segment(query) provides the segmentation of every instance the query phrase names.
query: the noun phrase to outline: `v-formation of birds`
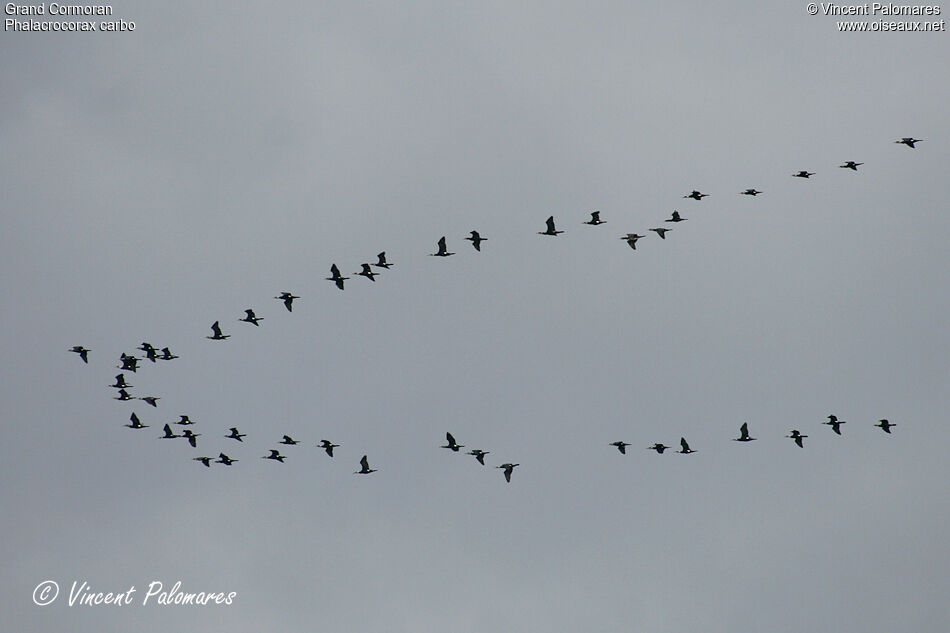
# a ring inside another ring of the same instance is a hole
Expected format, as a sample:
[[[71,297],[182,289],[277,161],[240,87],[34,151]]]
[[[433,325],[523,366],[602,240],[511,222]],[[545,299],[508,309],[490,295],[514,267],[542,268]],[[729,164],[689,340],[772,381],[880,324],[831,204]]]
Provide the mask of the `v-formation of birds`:
[[[180,415],[180,419],[164,425],[160,439],[183,439],[195,449],[202,434],[193,432],[188,426],[194,424],[187,415]],[[137,399],[145,402],[154,408],[158,407],[159,396],[132,396],[129,391],[134,385],[127,382],[124,373],[119,373],[110,387],[117,389],[115,400],[125,401]],[[379,274],[373,268],[388,270],[393,267],[384,251],[378,254],[376,263],[362,263],[359,271],[352,273],[374,282]],[[177,359],[168,346],[159,349],[144,341],[137,349],[143,352],[145,358],[153,363]],[[208,468],[214,463],[230,466],[239,461],[221,451],[217,457],[201,456],[191,458]],[[117,367],[121,370],[136,373],[142,358],[122,353]],[[351,278],[344,276],[334,262],[330,268],[329,280],[340,290],[345,290],[345,282]],[[553,214],[544,222],[545,230],[537,233],[546,236],[556,237],[566,232],[558,229]],[[847,422],[832,414],[820,424],[828,425],[833,433],[842,435],[841,426]],[[293,312],[293,302],[301,297],[285,291],[273,298],[282,302],[288,312]],[[227,340],[232,335],[224,333],[218,320],[211,325],[212,334],[206,338],[217,341]],[[437,242],[437,250],[429,256],[446,257],[457,254],[448,250],[446,237],[442,236]],[[467,239],[475,250],[481,252],[483,243],[489,240],[473,229]],[[258,317],[253,309],[247,308],[244,317],[236,320],[259,327],[263,317]],[[289,457],[275,447],[260,458],[282,463]],[[465,445],[458,444],[451,432],[446,432],[446,443],[442,448],[458,453]],[[334,449],[341,446],[323,438],[315,447],[322,449],[330,458],[334,457]],[[619,238],[635,251],[637,242],[646,236],[636,233],[627,233]],[[606,223],[599,211],[593,211],[583,224],[596,227]],[[353,474],[370,474],[378,471],[370,467],[368,456],[364,454],[359,462],[360,468]],[[740,426],[737,442],[749,442],[758,439],[751,437],[747,421]],[[793,428],[787,436],[800,448],[804,448],[804,441],[808,436]],[[519,463],[506,462],[494,467],[502,470],[506,481],[510,483],[513,470]],[[465,453],[484,466],[486,457],[490,452],[482,449],[473,449]],[[245,435],[234,426],[223,437],[243,444]],[[90,349],[77,345],[68,350],[76,354],[88,365]],[[141,430],[151,426],[142,423],[137,414],[132,411],[128,428]],[[896,424],[882,418],[875,426],[889,435]],[[682,198],[701,201],[710,195],[693,189]],[[905,137],[893,142],[913,148],[922,140],[911,137]],[[647,229],[663,240],[672,228],[662,226]],[[854,171],[865,163],[848,160],[837,167]],[[286,446],[297,446],[301,441],[285,435],[276,443]],[[608,443],[624,455],[630,443],[619,440]],[[695,453],[685,438],[681,437],[679,454]],[[671,447],[659,442],[645,448],[662,454]],[[675,209],[665,223],[677,223],[687,220]],[[748,188],[738,193],[754,197],[764,193],[754,188]],[[808,179],[816,173],[800,169],[793,177]],[[173,430],[171,424],[184,427],[180,433]]]

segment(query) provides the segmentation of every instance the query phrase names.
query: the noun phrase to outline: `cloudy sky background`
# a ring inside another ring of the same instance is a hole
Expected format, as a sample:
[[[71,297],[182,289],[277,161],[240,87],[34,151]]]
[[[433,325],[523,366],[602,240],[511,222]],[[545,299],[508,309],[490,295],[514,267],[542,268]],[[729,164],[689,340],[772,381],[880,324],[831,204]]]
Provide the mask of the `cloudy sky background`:
[[[131,3],[112,5],[138,28],[126,34],[2,33],[0,78],[0,261],[3,270],[0,480],[3,544],[0,606],[12,630],[375,631],[937,631],[950,622],[946,413],[950,407],[946,175],[950,164],[946,33],[837,33],[834,18],[807,15],[804,2],[626,7],[625,3],[321,3],[314,5]],[[68,607],[64,601],[74,579],[106,592],[180,580],[184,590],[238,592],[228,607]],[[112,401],[116,359],[146,340],[182,356],[126,375],[136,395],[160,395],[158,407]],[[383,249],[395,265],[374,283],[354,276],[342,293],[324,280],[333,261],[348,275]],[[181,413],[196,421],[199,447],[155,439]],[[633,252],[617,237],[662,225],[674,208],[687,218],[661,241],[651,232]],[[468,448],[489,449],[488,466],[438,448],[449,430]],[[286,433],[304,441],[283,465],[260,459]],[[35,607],[32,588],[50,578],[62,587],[54,606]],[[698,452],[689,456],[645,451],[655,441],[675,446],[683,435]],[[241,461],[207,469],[189,458],[221,451]],[[848,421],[840,438],[819,423],[831,412]],[[292,314],[271,298],[285,289],[301,295]],[[313,446],[324,437],[343,445],[332,460]],[[462,238],[474,229],[489,239],[478,254]],[[455,257],[427,258],[444,234]],[[793,427],[810,436],[803,451],[784,437]],[[260,328],[236,321],[248,307],[264,318]],[[79,343],[92,349],[88,366],[66,350]],[[563,236],[537,236],[553,213]],[[365,452],[378,474],[352,476]],[[746,420],[758,442],[731,442]],[[493,465],[520,462],[509,485]],[[890,437],[871,425],[883,416],[898,424]],[[248,434],[244,446],[223,437],[231,425]],[[207,341],[215,319],[232,339]],[[926,139],[913,150],[892,141],[908,135]],[[150,429],[123,429],[133,410]],[[681,198],[694,187],[710,194],[702,203]],[[625,457],[607,444],[616,439],[633,443]],[[847,159],[867,163],[856,173],[836,167]],[[599,208],[607,225],[580,224]],[[801,168],[818,173],[808,181],[789,177]],[[755,198],[736,194],[749,186],[766,192]]]

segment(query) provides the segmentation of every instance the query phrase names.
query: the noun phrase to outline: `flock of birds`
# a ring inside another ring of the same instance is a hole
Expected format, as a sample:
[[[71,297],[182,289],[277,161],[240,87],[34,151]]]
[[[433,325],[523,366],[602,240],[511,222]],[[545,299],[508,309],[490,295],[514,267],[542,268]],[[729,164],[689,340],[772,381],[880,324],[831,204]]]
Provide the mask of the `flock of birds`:
[[[143,353],[143,358],[122,352],[117,368],[124,372],[136,373],[143,359],[154,363],[180,358],[167,347],[158,348],[144,341],[137,349]],[[188,428],[195,423],[186,415],[180,415],[179,420],[164,424],[163,433],[158,439],[183,439],[193,448],[197,448],[200,434]],[[115,399],[121,401],[140,400],[154,408],[158,407],[159,396],[133,396],[128,390],[134,387],[127,382],[124,373],[119,373],[110,387],[116,389]],[[376,263],[362,263],[360,271],[352,273],[374,282],[379,273],[372,268],[391,269],[384,250],[378,254]],[[191,458],[207,467],[213,463],[230,466],[239,461],[220,451],[218,457],[200,456]],[[346,281],[351,278],[342,275],[337,265],[332,263],[329,280],[340,290],[344,290]],[[273,298],[282,302],[288,312],[293,312],[293,301],[301,297],[285,290]],[[538,231],[540,235],[555,237],[565,232],[557,229],[553,214],[545,222],[545,231]],[[847,422],[830,413],[822,424],[830,426],[834,434],[841,435],[841,426]],[[257,316],[253,309],[247,308],[239,321],[259,327],[263,318]],[[442,236],[437,243],[437,250],[429,256],[446,257],[457,254],[448,250],[446,237]],[[212,334],[207,339],[221,341],[229,339],[231,335],[223,332],[218,320],[211,325]],[[474,229],[466,239],[479,253],[483,242],[488,240]],[[442,448],[458,453],[465,445],[458,444],[451,432],[446,432],[446,443]],[[322,449],[330,458],[334,457],[334,449],[341,446],[322,438],[316,447]],[[275,447],[260,458],[282,463],[288,458]],[[758,439],[751,437],[747,421],[740,426],[739,436],[732,441],[749,442]],[[513,470],[519,463],[505,462],[494,467],[502,470],[506,481],[510,483]],[[148,428],[133,410],[126,427],[136,430]],[[246,434],[240,433],[237,427],[231,427],[223,437],[243,444]],[[797,429],[792,429],[786,437],[793,440],[798,447],[803,448],[806,435]],[[88,365],[90,349],[77,344],[68,351],[76,354]],[[367,454],[359,460],[360,469],[353,474],[369,474],[379,471],[370,467]],[[635,251],[637,242],[646,236],[635,233],[628,233],[620,237]],[[483,466],[490,451],[474,449],[466,453]],[[604,224],[600,211],[593,211],[583,225],[598,226]],[[896,424],[881,418],[875,425],[889,435]],[[904,137],[894,142],[913,148],[923,139]],[[618,440],[608,444],[624,455],[630,443]],[[682,197],[700,201],[710,194],[694,190]],[[284,434],[278,445],[295,446],[302,442]],[[695,453],[685,438],[681,437],[679,454]],[[664,240],[671,227],[656,227],[648,229]],[[646,448],[662,454],[671,447],[658,442]],[[687,220],[675,209],[666,223],[678,223]],[[847,161],[838,167],[857,171],[863,162]],[[754,188],[742,190],[739,195],[757,196],[764,193]],[[816,174],[802,169],[791,176],[806,179]],[[172,426],[183,427],[178,433]]]

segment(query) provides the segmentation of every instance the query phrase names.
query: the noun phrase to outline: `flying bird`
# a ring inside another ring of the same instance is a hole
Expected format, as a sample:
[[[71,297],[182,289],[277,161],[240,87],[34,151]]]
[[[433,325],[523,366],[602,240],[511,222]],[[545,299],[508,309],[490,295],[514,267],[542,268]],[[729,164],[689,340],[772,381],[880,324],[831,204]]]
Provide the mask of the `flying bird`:
[[[224,436],[229,439],[233,439],[243,443],[243,439],[241,439],[247,435],[245,434],[241,434],[236,427],[230,427],[230,434]]]
[[[327,280],[334,282],[338,289],[344,290],[344,281],[350,278],[346,277],[342,277],[340,272],[336,264],[334,262],[331,266],[331,277],[325,278]]]
[[[455,439],[451,433],[447,431],[446,436],[447,444],[440,447],[448,449],[454,452],[458,452],[460,448],[464,446],[457,443]]]
[[[210,468],[211,460],[214,458],[210,457],[194,457],[193,460],[201,462],[203,465]]]
[[[277,296],[273,299],[281,300],[288,311],[292,312],[294,300],[300,298],[300,297],[286,291]]]
[[[889,434],[891,433],[890,428],[897,425],[889,422],[887,419],[880,419],[878,424],[873,425],[880,428],[886,433]]]
[[[257,317],[253,309],[245,309],[245,317],[238,320],[240,321],[247,322],[259,327],[259,321],[264,319],[260,317]]]
[[[149,425],[143,425],[135,412],[131,412],[130,419],[131,423],[123,426],[134,429],[139,429],[148,428]]]
[[[797,430],[792,430],[787,437],[793,439],[797,445],[801,448],[803,448],[803,439],[809,436],[803,435]]]
[[[157,401],[161,397],[149,396],[139,397],[138,399],[142,400],[154,407],[157,408]]]
[[[284,463],[285,456],[281,455],[278,450],[274,449],[270,449],[270,454],[262,457],[264,459],[269,459],[277,461]]]
[[[134,399],[134,397],[129,394],[124,388],[120,388],[117,396],[112,399],[123,401]]]
[[[134,373],[137,371],[139,359],[133,356],[122,353],[120,356],[120,360],[122,364],[116,367],[124,371],[130,371]]]
[[[482,241],[487,241],[487,238],[481,237],[478,231],[472,230],[469,237],[463,238],[466,240],[471,241],[473,246],[475,250],[480,252],[480,245]]]
[[[237,459],[233,459],[228,456],[222,452],[223,453],[219,453],[219,459],[214,462],[219,463],[226,465],[224,466],[229,466],[238,461]]]
[[[911,148],[914,148],[916,143],[922,141],[922,139],[915,139],[911,137],[903,137],[903,138],[894,142],[898,144],[904,144]]]
[[[546,230],[543,232],[539,232],[539,234],[544,235],[555,236],[564,232],[556,230],[553,215],[546,220]]]
[[[163,355],[158,358],[164,360],[171,360],[179,358],[179,356],[172,354],[169,347],[165,347],[161,350]]]
[[[377,255],[378,259],[377,263],[373,265],[379,267],[389,269],[393,264],[387,262],[385,250]]]
[[[661,454],[667,449],[671,447],[666,446],[661,443],[657,443],[647,448],[647,450],[655,450],[659,454]]]
[[[287,435],[283,435],[283,439],[279,442],[280,444],[289,445],[295,445],[300,443],[300,441],[295,440],[291,438],[291,437]]]
[[[482,465],[485,465],[484,458],[490,451],[486,451],[479,449],[474,449],[466,453],[467,455],[471,455],[475,457],[478,462]]]
[[[520,465],[516,463],[505,463],[501,465],[495,467],[503,470],[503,473],[505,477],[506,481],[510,483],[512,473],[514,468]]]
[[[808,172],[804,170],[803,170],[796,173],[792,174],[793,177],[808,178],[816,172]]]
[[[213,334],[212,336],[206,336],[206,338],[213,340],[225,340],[231,337],[228,335],[224,335],[221,330],[218,321],[215,321],[211,327]]]
[[[178,425],[191,425],[195,423],[190,420],[189,415],[179,414],[180,419],[174,423]]]
[[[661,239],[665,239],[665,234],[673,229],[664,228],[652,228],[648,230],[656,233]]]
[[[171,428],[169,424],[166,423],[163,428],[165,434],[158,439],[172,439],[176,438],[183,437],[182,435],[175,434]]]
[[[835,434],[841,435],[840,426],[841,424],[845,424],[846,422],[838,419],[835,415],[829,415],[827,421],[822,422],[821,424],[830,425]]]
[[[636,244],[637,240],[645,236],[634,233],[629,233],[619,239],[625,240],[632,249],[636,250]]]
[[[748,427],[748,423],[743,423],[740,428],[740,438],[734,438],[734,441],[747,442],[756,440],[757,438],[750,437]]]
[[[149,345],[147,349],[144,349],[145,355],[148,360],[154,363],[158,360],[158,353],[156,349],[150,345]]]
[[[367,278],[371,281],[375,282],[375,277],[378,273],[373,272],[369,264],[364,262],[361,266],[361,271],[354,274],[361,276],[363,276]]]
[[[617,447],[617,448],[621,454],[626,454],[626,447],[631,444],[621,441],[616,441],[609,444],[609,445]]]
[[[680,443],[681,445],[681,450],[676,452],[683,454],[688,454],[696,452],[696,451],[690,448],[685,438],[681,437]]]
[[[756,196],[762,193],[762,191],[759,191],[753,188],[750,188],[745,190],[739,193],[742,195]]]
[[[189,429],[184,429],[181,436],[187,439],[189,443],[193,448],[197,448],[197,439],[201,434],[194,433]]]
[[[123,389],[131,388],[134,386],[127,383],[125,380],[124,374],[120,374],[115,377],[115,383],[109,386],[114,388]]]
[[[704,197],[706,197],[710,194],[704,194],[694,189],[690,194],[682,196],[685,198],[690,198],[699,201]]]
[[[330,441],[323,439],[317,446],[324,449],[328,456],[332,458],[333,456],[333,449],[340,446],[337,444],[335,444]]]
[[[446,257],[456,254],[453,252],[447,252],[446,239],[443,235],[438,242],[438,251],[429,255],[431,256]]]
[[[88,364],[88,352],[91,350],[82,346],[73,346],[69,351],[75,353],[77,353],[84,363]]]
[[[374,472],[378,470],[369,468],[369,464],[368,462],[367,455],[364,455],[360,461],[361,468],[359,471],[355,471],[354,474],[368,474]]]
[[[687,219],[681,217],[678,211],[674,210],[672,214],[670,219],[666,220],[666,222],[677,222],[686,221]]]
[[[841,168],[848,168],[852,170],[857,171],[857,167],[865,163],[861,163],[853,161],[848,161],[838,167]]]
[[[607,222],[600,219],[600,211],[592,211],[591,214],[591,219],[582,223],[595,226],[602,224]]]

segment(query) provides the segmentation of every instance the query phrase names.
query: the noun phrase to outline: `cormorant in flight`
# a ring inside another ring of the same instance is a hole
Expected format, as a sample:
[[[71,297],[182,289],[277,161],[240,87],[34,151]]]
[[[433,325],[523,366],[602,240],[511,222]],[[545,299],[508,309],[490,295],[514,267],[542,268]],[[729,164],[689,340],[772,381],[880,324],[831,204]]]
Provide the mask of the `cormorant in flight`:
[[[501,465],[495,467],[503,470],[503,473],[505,477],[506,481],[510,483],[512,473],[514,468],[521,464],[513,463],[505,463]]]
[[[592,211],[591,214],[591,219],[582,223],[596,226],[607,222],[600,219],[600,211]]]
[[[481,237],[478,231],[472,230],[470,236],[463,239],[465,239],[472,242],[472,244],[476,251],[480,251],[480,245],[482,241],[487,241],[487,238]]]
[[[213,340],[225,340],[231,337],[228,335],[224,335],[221,330],[218,321],[215,321],[211,327],[213,334],[212,336],[206,336],[206,338]]]
[[[277,296],[273,298],[283,301],[284,305],[288,311],[292,312],[294,300],[300,298],[300,297],[286,291]]]
[[[539,232],[539,234],[544,235],[555,236],[564,232],[556,230],[554,219],[552,214],[546,221],[546,230],[543,232]]]
[[[429,255],[431,256],[446,257],[456,254],[453,252],[447,252],[446,239],[443,235],[438,242],[438,251]]]
[[[256,316],[253,309],[246,309],[245,312],[246,316],[242,319],[239,319],[239,321],[247,322],[259,327],[259,321],[264,319]]]
[[[88,352],[92,350],[82,347],[84,346],[74,346],[68,351],[78,354],[84,363],[88,364]]]
[[[350,278],[346,277],[342,277],[340,272],[336,264],[334,262],[331,266],[331,277],[326,278],[326,280],[333,281],[339,290],[344,290],[344,281]]]

